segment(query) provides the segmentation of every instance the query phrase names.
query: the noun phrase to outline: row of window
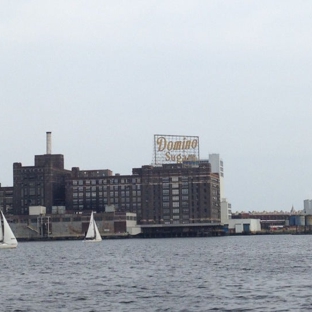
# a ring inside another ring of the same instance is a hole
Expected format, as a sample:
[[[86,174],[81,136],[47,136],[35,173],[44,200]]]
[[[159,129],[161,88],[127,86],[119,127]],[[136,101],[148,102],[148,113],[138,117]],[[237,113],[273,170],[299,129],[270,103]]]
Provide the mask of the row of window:
[[[97,180],[99,179],[94,179],[88,180],[90,179],[84,180],[74,180],[72,181],[72,185],[93,185],[112,184],[129,184],[127,183],[137,184],[141,183],[141,179],[140,178],[136,178],[122,179],[113,178],[111,179],[103,179]]]
[[[130,183],[135,184],[141,183],[141,179],[139,178],[111,178],[109,179],[92,179],[74,180],[72,181],[72,185],[92,185],[111,184],[126,184]],[[187,176],[179,177],[175,176],[175,177],[168,178],[170,177],[164,177],[161,179],[163,183],[163,185],[165,185],[169,187],[169,183],[171,182],[173,188],[178,187],[179,183],[173,183],[176,182],[182,181],[182,185],[188,185],[188,180],[189,180]]]

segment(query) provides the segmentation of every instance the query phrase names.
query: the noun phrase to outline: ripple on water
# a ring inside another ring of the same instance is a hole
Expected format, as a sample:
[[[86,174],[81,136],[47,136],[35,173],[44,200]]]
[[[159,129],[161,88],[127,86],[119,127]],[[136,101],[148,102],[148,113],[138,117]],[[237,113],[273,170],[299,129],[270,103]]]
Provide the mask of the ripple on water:
[[[312,309],[310,271],[312,260],[312,254],[308,236],[280,236],[269,236],[159,239],[106,240],[92,247],[76,241],[20,243],[17,249],[12,252],[0,252],[1,272],[0,285],[1,289],[0,304],[3,311],[43,312],[48,311],[180,311],[300,311]]]

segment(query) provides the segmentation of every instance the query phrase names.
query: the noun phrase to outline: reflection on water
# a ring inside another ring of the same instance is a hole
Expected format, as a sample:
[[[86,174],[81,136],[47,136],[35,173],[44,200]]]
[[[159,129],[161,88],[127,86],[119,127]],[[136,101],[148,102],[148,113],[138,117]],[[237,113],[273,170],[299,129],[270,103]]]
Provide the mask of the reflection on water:
[[[88,244],[78,241],[50,242],[21,242],[16,250],[0,250],[1,275],[0,282],[0,311],[191,311],[302,311],[312,309],[311,289],[312,283],[310,276],[312,257],[312,235],[277,235],[275,236],[251,236],[200,238],[144,239],[105,240],[95,244]]]

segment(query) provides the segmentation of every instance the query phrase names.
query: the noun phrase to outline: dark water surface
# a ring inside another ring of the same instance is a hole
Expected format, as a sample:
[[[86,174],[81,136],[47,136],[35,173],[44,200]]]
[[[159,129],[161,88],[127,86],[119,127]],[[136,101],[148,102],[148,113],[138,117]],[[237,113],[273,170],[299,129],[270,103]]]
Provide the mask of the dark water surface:
[[[0,311],[227,311],[312,311],[312,277],[311,273],[312,255],[312,235],[277,235],[275,236],[251,236],[204,238],[142,239],[104,240],[100,243],[85,243],[78,241],[46,242],[20,242],[16,250],[0,250],[1,275],[0,280]]]

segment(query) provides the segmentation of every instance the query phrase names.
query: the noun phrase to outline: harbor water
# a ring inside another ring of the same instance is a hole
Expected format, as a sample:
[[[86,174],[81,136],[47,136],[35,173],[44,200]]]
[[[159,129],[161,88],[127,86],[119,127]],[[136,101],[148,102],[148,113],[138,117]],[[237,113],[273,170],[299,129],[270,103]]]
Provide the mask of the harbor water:
[[[262,235],[253,236],[190,238],[104,240],[99,243],[86,243],[79,241],[33,242],[20,242],[16,250],[0,250],[1,275],[0,282],[0,311],[30,311],[59,311],[90,311],[261,311],[308,311],[312,309],[312,280],[310,275],[312,262],[312,235]]]

